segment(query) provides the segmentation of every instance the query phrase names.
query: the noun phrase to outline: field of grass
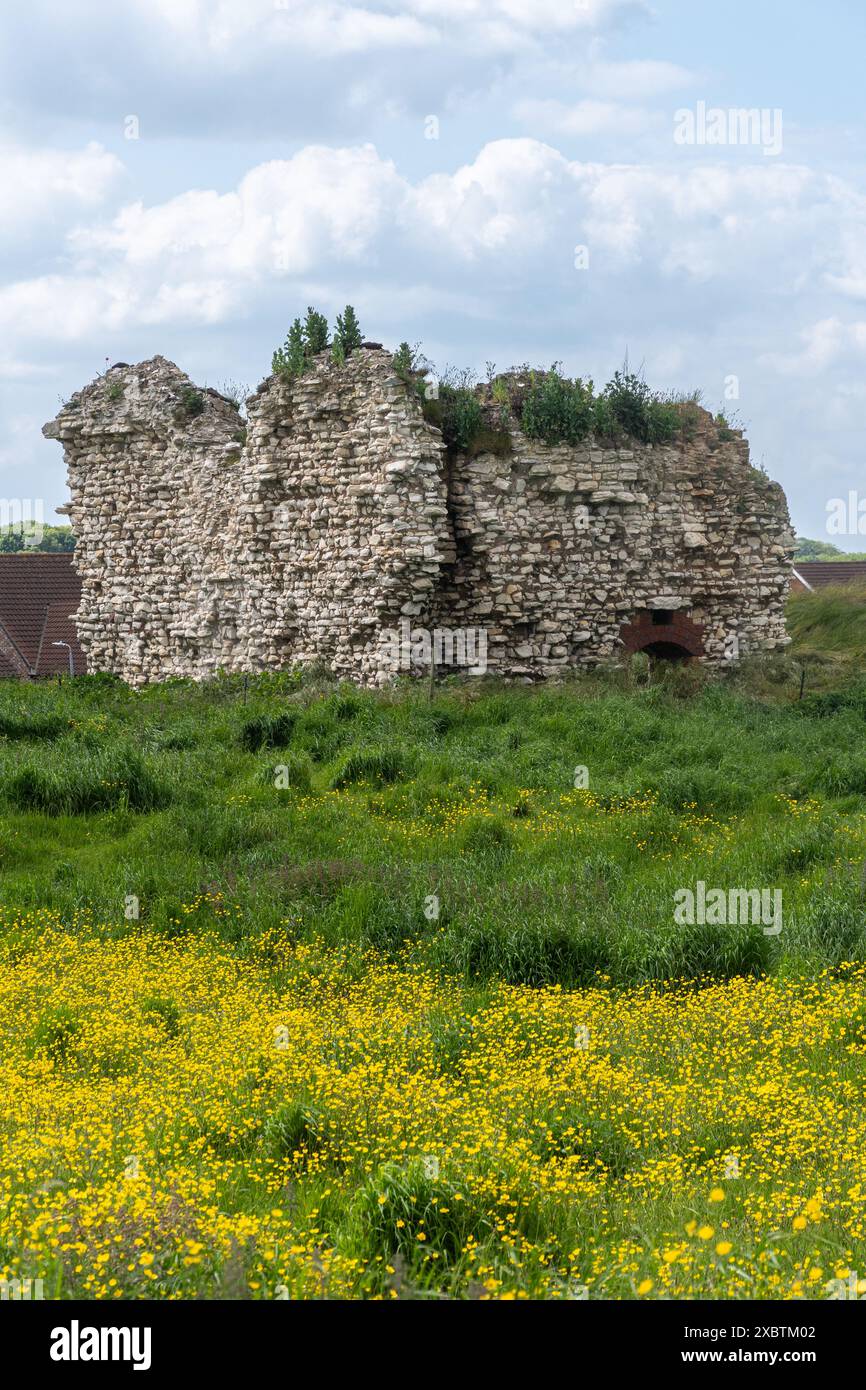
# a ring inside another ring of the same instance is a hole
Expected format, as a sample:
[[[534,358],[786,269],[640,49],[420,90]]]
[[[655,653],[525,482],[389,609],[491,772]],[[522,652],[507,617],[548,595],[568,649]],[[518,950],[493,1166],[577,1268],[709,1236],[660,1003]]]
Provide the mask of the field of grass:
[[[482,682],[375,694],[288,675],[131,689],[100,676],[52,686],[0,686],[0,1031],[0,1276],[43,1280],[47,1296],[78,1297],[826,1297],[829,1281],[866,1273],[866,877],[866,684],[851,653],[863,623],[853,599],[808,595],[792,603],[793,653],[706,681],[691,667],[653,675],[633,669],[534,690]],[[781,891],[783,927],[676,922],[674,894],[696,886]]]
[[[866,583],[823,587],[810,594],[799,594],[789,601],[787,621],[794,652],[800,654],[808,650],[826,654],[840,654],[860,664],[866,653]]]

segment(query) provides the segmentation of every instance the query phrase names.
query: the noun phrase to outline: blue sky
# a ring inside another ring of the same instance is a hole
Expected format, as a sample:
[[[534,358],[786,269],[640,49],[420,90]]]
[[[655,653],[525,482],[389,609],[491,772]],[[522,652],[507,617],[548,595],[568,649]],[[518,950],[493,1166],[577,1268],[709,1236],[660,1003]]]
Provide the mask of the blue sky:
[[[853,550],[866,549],[866,531],[827,536],[827,503],[854,490],[866,499],[862,453],[866,387],[866,192],[861,71],[866,8],[849,0],[698,4],[684,0],[181,0],[31,0],[0,19],[0,167],[7,196],[0,210],[0,496],[43,500],[47,517],[66,497],[60,448],[39,435],[60,400],[112,362],[166,354],[201,384],[257,384],[293,316],[312,302],[331,315],[352,301],[367,335],[390,345],[419,341],[436,366],[563,362],[568,371],[604,382],[625,355],[660,389],[700,389],[709,408],[724,408],[747,427],[754,459],[785,485],[797,530]],[[759,137],[725,144],[677,143],[675,129],[702,104],[711,112],[750,107],[781,121],[781,150]]]

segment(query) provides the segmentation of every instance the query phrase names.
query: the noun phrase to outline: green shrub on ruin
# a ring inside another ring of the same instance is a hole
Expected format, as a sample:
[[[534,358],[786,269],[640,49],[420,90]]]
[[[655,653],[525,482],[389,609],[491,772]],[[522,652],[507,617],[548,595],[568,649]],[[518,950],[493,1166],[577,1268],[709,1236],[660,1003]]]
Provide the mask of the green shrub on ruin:
[[[693,424],[697,401],[693,398],[684,401],[652,390],[640,376],[626,369],[616,371],[602,392],[595,396],[592,380],[570,379],[562,375],[557,363],[547,372],[531,372],[529,387],[511,395],[510,402],[519,415],[522,430],[528,436],[552,445],[579,443],[591,433],[602,439],[633,438],[649,444],[670,442]]]
[[[414,362],[413,353],[408,342],[402,341],[394,355],[393,362],[398,375],[404,379],[408,379],[414,369]]]
[[[290,379],[303,373],[308,363],[303,325],[300,318],[296,318],[291,325],[283,346],[275,351],[272,357],[272,371],[277,375]]]
[[[393,365],[398,376],[416,397],[424,409],[427,398],[428,387],[425,378],[431,366],[420,350],[420,342],[411,347],[408,342],[402,341],[393,357]]]
[[[303,327],[304,344],[308,358],[313,356],[327,349],[330,340],[329,329],[327,318],[313,307],[309,305]]]
[[[617,371],[602,393],[605,408],[606,424],[611,420],[618,432],[646,443],[665,443],[675,438],[680,428],[681,418],[680,410],[674,401],[652,391],[643,378],[625,368]]]
[[[476,436],[483,427],[483,415],[481,405],[471,385],[465,380],[461,379],[458,385],[440,381],[437,397],[425,401],[424,408],[425,417],[440,427],[445,444],[449,449],[465,452],[469,450]]]
[[[201,392],[190,386],[183,389],[180,396],[180,409],[189,418],[193,418],[202,414],[205,407],[204,397]]]
[[[363,338],[355,310],[351,305],[347,305],[342,315],[337,316],[335,332],[334,337],[340,344],[345,357],[349,356],[351,352],[362,345]]]
[[[532,374],[531,383],[523,404],[521,416],[521,428],[530,438],[538,438],[551,445],[580,443],[593,428],[593,387],[591,381],[585,383],[579,379],[571,380],[560,374],[557,363],[544,374]]]

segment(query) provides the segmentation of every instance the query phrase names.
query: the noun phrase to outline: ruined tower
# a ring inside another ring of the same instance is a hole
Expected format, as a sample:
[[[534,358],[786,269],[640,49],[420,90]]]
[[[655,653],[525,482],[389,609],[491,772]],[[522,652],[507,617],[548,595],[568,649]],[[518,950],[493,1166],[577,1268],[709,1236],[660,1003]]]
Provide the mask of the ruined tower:
[[[199,388],[161,356],[133,366],[118,365],[73,396],[43,432],[64,445],[83,596],[76,623],[90,669],[112,670],[133,684],[179,674],[203,679],[219,671],[254,671],[314,662],[361,683],[381,683],[393,674],[385,638],[403,626],[483,631],[489,671],[535,678],[615,660],[636,650],[697,658],[711,665],[786,643],[784,617],[793,541],[783,490],[750,465],[746,440],[695,406],[682,439],[656,446],[625,438],[552,446],[523,434],[516,414],[479,388],[485,420],[495,426],[464,452],[448,449],[388,351],[368,344],[339,365],[323,353],[300,378],[269,377],[248,401],[248,420],[219,392]]]

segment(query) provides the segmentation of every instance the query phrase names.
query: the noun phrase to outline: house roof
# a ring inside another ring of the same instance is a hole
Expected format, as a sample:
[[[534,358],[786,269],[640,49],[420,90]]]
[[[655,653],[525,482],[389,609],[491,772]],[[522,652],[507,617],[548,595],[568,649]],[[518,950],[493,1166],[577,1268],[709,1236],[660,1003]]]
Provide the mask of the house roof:
[[[0,554],[0,677],[42,676],[69,671],[69,655],[65,648],[51,645],[57,640],[71,645],[75,674],[83,673],[87,666],[79,644],[73,617],[80,602],[81,582],[72,565],[72,555],[67,552],[54,554],[35,552],[19,554]]]
[[[841,585],[854,582],[866,583],[866,561],[817,561],[813,562],[795,561],[794,573],[803,580],[807,587],[813,589],[833,585]]]

